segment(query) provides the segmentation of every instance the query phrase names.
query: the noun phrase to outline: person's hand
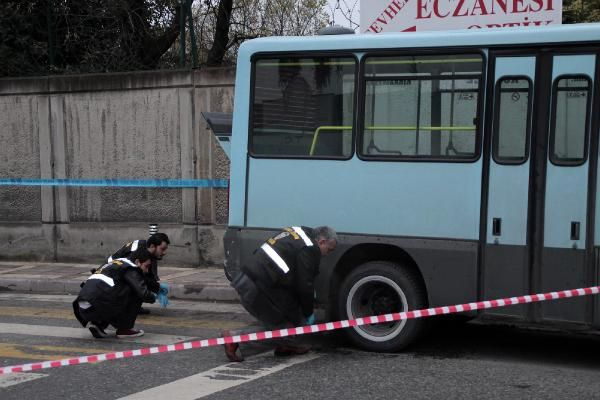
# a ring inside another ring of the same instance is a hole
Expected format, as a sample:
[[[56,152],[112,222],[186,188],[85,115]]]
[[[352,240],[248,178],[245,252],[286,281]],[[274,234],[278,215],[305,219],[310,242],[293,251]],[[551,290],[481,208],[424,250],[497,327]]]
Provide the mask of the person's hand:
[[[166,307],[169,305],[169,301],[167,296],[164,292],[163,294],[162,287],[157,296],[158,301],[162,307]]]
[[[160,283],[159,286],[160,286],[159,293],[164,293],[162,294],[167,295],[169,292],[169,288],[168,284],[164,283]]]
[[[315,322],[315,318],[314,313],[307,317],[306,320],[305,324],[308,325],[313,325]]]

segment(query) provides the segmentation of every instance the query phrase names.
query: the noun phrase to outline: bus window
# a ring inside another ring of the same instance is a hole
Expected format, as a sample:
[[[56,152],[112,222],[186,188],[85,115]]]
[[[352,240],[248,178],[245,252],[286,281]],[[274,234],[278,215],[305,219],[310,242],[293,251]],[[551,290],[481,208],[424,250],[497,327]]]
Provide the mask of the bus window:
[[[477,54],[461,54],[456,55],[410,56],[372,56],[365,59],[365,97],[364,126],[360,146],[361,156],[368,158],[429,159],[471,161],[478,156],[479,140],[476,129],[483,64],[482,56]]]
[[[587,132],[589,123],[590,95],[591,85],[589,77],[583,75],[579,76],[558,77],[555,83],[553,92],[553,124],[550,142],[550,161],[556,165],[581,165],[585,161],[587,154]]]
[[[495,161],[500,164],[521,164],[527,160],[529,151],[529,135],[531,112],[532,88],[531,81],[524,77],[504,77],[496,84],[496,93],[494,122],[493,155]]]
[[[254,81],[251,117],[250,152],[254,157],[304,157],[327,158],[349,158],[352,153],[352,125],[354,110],[354,102],[356,62],[354,58],[344,57],[285,57],[281,58],[257,59],[253,65]]]

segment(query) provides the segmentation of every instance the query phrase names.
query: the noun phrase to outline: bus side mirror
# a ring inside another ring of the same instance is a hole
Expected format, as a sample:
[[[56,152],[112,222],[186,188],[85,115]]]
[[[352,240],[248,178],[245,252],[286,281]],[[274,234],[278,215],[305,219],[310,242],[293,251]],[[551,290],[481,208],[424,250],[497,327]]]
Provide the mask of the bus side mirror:
[[[231,159],[230,151],[232,131],[232,113],[208,112],[202,112],[203,117],[207,122],[208,128],[212,130],[219,144],[229,159]]]

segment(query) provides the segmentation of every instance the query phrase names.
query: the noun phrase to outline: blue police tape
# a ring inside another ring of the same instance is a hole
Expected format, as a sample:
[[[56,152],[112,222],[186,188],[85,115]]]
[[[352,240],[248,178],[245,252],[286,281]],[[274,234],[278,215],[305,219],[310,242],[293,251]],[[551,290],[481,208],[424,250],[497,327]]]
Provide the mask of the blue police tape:
[[[214,188],[228,188],[228,180],[224,179],[35,179],[13,178],[0,178],[0,186],[73,186],[96,187],[150,187],[173,188],[195,188],[199,187]]]

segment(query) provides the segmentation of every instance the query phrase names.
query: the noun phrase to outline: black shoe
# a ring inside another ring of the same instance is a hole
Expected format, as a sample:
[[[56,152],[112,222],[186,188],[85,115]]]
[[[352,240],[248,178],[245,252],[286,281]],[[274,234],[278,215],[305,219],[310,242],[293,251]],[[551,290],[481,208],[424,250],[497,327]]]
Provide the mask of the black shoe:
[[[283,345],[277,347],[274,352],[274,355],[278,357],[282,357],[298,355],[302,355],[308,353],[311,349],[311,347],[307,345]]]
[[[100,338],[105,338],[109,336],[103,329],[91,321],[87,326],[94,338],[102,339]]]
[[[140,308],[140,309],[138,313],[138,315],[146,315],[151,313],[152,312],[148,309],[141,307]]]

